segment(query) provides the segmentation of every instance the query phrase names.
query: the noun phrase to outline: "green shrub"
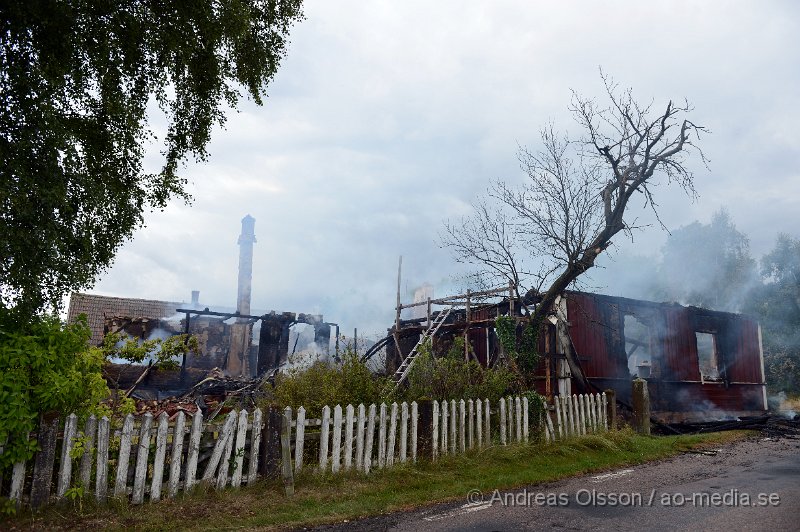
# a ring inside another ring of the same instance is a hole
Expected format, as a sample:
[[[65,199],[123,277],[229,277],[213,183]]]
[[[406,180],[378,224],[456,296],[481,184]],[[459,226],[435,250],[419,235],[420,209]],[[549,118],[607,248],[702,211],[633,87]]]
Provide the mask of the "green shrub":
[[[268,400],[282,407],[289,406],[296,409],[302,406],[306,409],[306,417],[319,417],[325,405],[331,406],[363,403],[367,404],[381,402],[381,395],[388,382],[388,378],[375,376],[356,354],[348,350],[344,353],[341,364],[330,364],[321,361],[315,362],[308,367],[294,369],[277,374],[274,385],[267,385],[266,389]]]
[[[5,445],[0,461],[0,471],[18,461],[31,459],[37,442],[27,440],[27,435],[35,429],[40,414],[74,412],[81,414],[97,411],[101,402],[108,398],[109,390],[102,376],[103,354],[101,350],[86,348],[90,334],[85,318],[66,326],[56,316],[45,316],[32,321],[21,331],[0,330],[0,439]]]

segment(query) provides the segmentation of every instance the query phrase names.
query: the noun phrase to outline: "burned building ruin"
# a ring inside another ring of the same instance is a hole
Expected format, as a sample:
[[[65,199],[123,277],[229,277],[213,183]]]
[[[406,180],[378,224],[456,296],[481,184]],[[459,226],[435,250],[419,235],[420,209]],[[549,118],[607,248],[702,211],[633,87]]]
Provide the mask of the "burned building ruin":
[[[762,414],[768,410],[760,327],[756,321],[746,316],[671,303],[660,303],[579,292],[566,292],[557,302],[555,311],[539,332],[538,349],[541,356],[533,377],[536,391],[548,397],[613,389],[622,405],[630,403],[632,379],[636,376],[647,379],[653,416],[665,422],[734,418]],[[439,356],[449,351],[455,337],[465,337],[465,357],[489,368],[505,355],[494,328],[495,319],[503,314],[522,318],[520,302],[508,288],[427,301],[426,317],[401,321],[399,309],[396,322],[378,347],[386,346],[386,372],[399,377],[418,343],[434,325],[440,327],[432,340],[434,353]],[[500,303],[480,303],[477,296],[501,297]],[[534,304],[536,298],[532,296],[525,303]],[[435,312],[436,305],[445,309]],[[518,337],[523,332],[519,324]]]
[[[243,380],[259,378],[285,364],[297,345],[300,333],[294,333],[295,343],[289,346],[294,326],[305,323],[313,328],[313,340],[318,354],[323,357],[336,356],[330,349],[332,329],[338,335],[338,324],[324,322],[322,315],[273,311],[253,314],[251,308],[253,265],[253,245],[256,241],[254,229],[255,219],[248,215],[242,219],[242,229],[238,239],[240,249],[236,309],[232,311],[214,310],[200,304],[198,291],[193,291],[190,303],[115,297],[77,293],[71,295],[68,316],[68,321],[74,321],[82,314],[86,315],[91,334],[90,344],[101,345],[107,332],[117,332],[142,340],[167,337],[180,334],[190,334],[198,340],[198,353],[189,352],[180,362],[181,370],[152,372],[137,387],[140,393],[160,396],[172,394],[191,387],[211,372],[216,371],[225,377]],[[143,371],[128,364],[113,364],[106,370],[123,387]]]

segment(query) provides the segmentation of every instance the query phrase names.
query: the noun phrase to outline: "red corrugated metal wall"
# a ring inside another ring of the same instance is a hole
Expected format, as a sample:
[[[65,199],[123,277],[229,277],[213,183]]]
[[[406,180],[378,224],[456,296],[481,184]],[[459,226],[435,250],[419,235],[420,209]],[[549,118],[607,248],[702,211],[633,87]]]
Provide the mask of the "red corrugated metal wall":
[[[619,373],[609,355],[607,336],[607,326],[598,300],[590,294],[578,293],[571,293],[567,298],[567,313],[570,326],[570,334],[577,353],[581,360],[581,364],[587,377],[616,377]]]

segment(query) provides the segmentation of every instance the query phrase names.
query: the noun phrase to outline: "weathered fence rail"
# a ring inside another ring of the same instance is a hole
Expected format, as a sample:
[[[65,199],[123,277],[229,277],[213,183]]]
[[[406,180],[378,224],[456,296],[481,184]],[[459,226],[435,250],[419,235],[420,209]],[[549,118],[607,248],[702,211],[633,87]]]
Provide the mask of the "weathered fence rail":
[[[339,472],[353,469],[362,473],[424,458],[430,460],[496,444],[524,443],[541,438],[549,442],[608,429],[606,394],[555,397],[553,406],[530,405],[528,397],[505,397],[493,405],[487,400],[460,400],[323,407],[321,419],[309,419],[303,407],[263,415],[260,409],[229,412],[222,422],[205,422],[200,411],[188,417],[181,411],[171,422],[165,413],[154,419],[151,414],[135,417],[129,414],[118,427],[112,427],[109,419],[90,417],[82,424],[73,413],[61,422],[57,419],[44,421],[36,437],[40,448],[31,464],[16,463],[4,487],[10,499],[37,507],[68,496],[71,490],[80,490],[81,496],[93,495],[100,502],[110,497],[127,498],[134,504],[174,497],[181,491],[189,491],[200,482],[220,488],[253,483],[259,476],[281,473],[290,491],[294,475],[304,470]]]

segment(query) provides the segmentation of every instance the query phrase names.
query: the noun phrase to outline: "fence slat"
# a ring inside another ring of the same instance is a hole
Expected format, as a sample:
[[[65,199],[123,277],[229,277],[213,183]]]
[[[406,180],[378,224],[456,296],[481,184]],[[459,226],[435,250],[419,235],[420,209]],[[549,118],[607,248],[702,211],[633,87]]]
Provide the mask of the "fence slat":
[[[335,473],[339,472],[341,461],[341,446],[342,412],[341,406],[337,404],[334,408],[333,425],[332,457],[332,472]]]
[[[466,407],[465,402],[462,398],[458,403],[459,407],[459,428],[458,432],[459,442],[459,451],[463,454],[466,450]]]
[[[523,441],[528,444],[529,438],[529,403],[527,397],[522,397],[523,421],[522,425],[523,437]]]
[[[366,420],[365,413],[365,407],[363,403],[358,405],[358,413],[356,429],[356,434],[355,467],[358,472],[363,470],[365,427]]]
[[[253,413],[253,422],[251,436],[251,445],[248,468],[247,483],[249,485],[255,482],[257,476],[259,463],[259,453],[261,444],[263,417],[262,411],[260,408],[256,408]]]
[[[40,448],[35,457],[34,462],[34,469],[31,496],[31,505],[34,509],[49,502],[55,458],[57,438],[59,423],[59,418],[55,418],[49,421],[43,421],[40,425],[38,441]]]
[[[440,409],[438,401],[433,400],[432,403],[432,451],[432,459],[434,462],[437,458],[439,453],[439,427]]]
[[[501,398],[499,402],[499,411],[500,421],[499,419],[500,427],[500,441],[502,445],[507,445],[506,434],[507,425],[506,420],[506,404],[505,400]]]
[[[235,445],[233,471],[231,481],[232,487],[239,487],[242,481],[244,464],[244,459],[248,420],[248,412],[244,408],[239,414]]]
[[[21,499],[22,494],[24,490],[25,470],[25,461],[14,463],[12,474],[12,476],[9,494],[9,499],[18,503]]]
[[[325,471],[327,467],[329,446],[330,424],[330,407],[326,405],[322,409],[322,422],[320,436],[319,459],[319,466],[321,471]]]
[[[61,460],[60,469],[58,477],[56,497],[61,499],[69,487],[71,482],[72,464],[72,460],[71,453],[73,448],[77,427],[77,416],[73,413],[68,416],[65,422],[64,434],[62,444]]]
[[[145,486],[148,469],[148,464],[152,423],[152,414],[148,412],[143,416],[141,426],[136,460],[133,491],[131,500],[132,504],[141,504],[144,500]]]
[[[482,424],[483,414],[482,401],[478,398],[475,403],[475,427],[476,445],[478,449],[482,448],[483,444],[483,422]]]
[[[84,450],[80,464],[80,480],[81,484],[88,493],[91,479],[92,467],[93,462],[97,425],[97,419],[94,415],[90,415],[86,421],[84,429]]]
[[[401,462],[406,462],[407,458],[408,444],[407,440],[408,438],[408,430],[409,410],[407,402],[403,402],[401,405],[400,428],[399,460]]]
[[[217,490],[221,490],[227,485],[229,478],[229,472],[233,450],[236,429],[238,416],[234,409],[229,415],[232,420],[229,431],[227,431],[223,453],[220,458],[215,484]]]
[[[521,400],[519,396],[514,398],[515,414],[515,422],[516,440],[519,444],[522,440],[522,415]]]
[[[295,462],[294,469],[295,473],[299,473],[302,469],[303,465],[303,458],[305,438],[304,439],[305,421],[305,414],[306,412],[304,407],[300,406],[297,411],[296,421],[295,442],[295,453],[294,458]]]
[[[561,403],[560,399],[557,395],[554,399],[554,403],[556,419],[556,424],[558,431],[558,438],[563,440],[564,436],[564,431],[562,419],[561,408]]]
[[[590,398],[591,394],[585,394],[582,396],[584,402],[583,406],[585,423],[585,429],[588,434],[594,432],[592,425],[591,418],[591,413]]]
[[[542,405],[544,417],[544,421],[546,429],[546,433],[549,439],[546,441],[553,441],[556,439],[554,429],[550,415],[550,411],[547,402],[543,398]]]
[[[474,448],[475,442],[475,431],[474,408],[474,402],[472,398],[467,401],[467,444],[470,449]]]
[[[233,431],[236,420],[236,415],[234,411],[230,411],[216,441],[210,458],[207,464],[202,477],[202,481],[208,481],[213,478],[219,466],[229,438]]]
[[[507,418],[508,424],[507,437],[508,443],[513,442],[514,438],[514,418],[515,420],[514,414],[513,397],[506,397],[507,407]]]
[[[151,483],[150,500],[154,502],[160,500],[161,496],[161,491],[163,480],[163,472],[166,456],[166,451],[168,431],[168,417],[166,412],[162,412],[158,419],[158,426],[156,436],[156,446],[153,470],[153,475]]]
[[[578,414],[579,431],[580,435],[585,435],[586,433],[585,403],[583,393],[577,397]]]
[[[364,448],[363,471],[369,473],[372,463],[372,456],[375,427],[376,417],[376,404],[370,404],[369,411]]]
[[[450,429],[449,440],[450,454],[456,454],[457,444],[458,420],[457,408],[456,406],[456,402],[454,399],[450,401],[450,420],[449,431]]]
[[[108,494],[108,440],[111,430],[111,425],[107,417],[103,416],[97,426],[97,471],[95,475],[94,490],[95,499],[101,502],[105,501]]]
[[[173,433],[172,445],[170,463],[170,470],[167,488],[167,498],[173,498],[177,495],[179,484],[181,468],[183,446],[185,427],[185,415],[183,411],[179,411],[177,415]]]
[[[418,405],[416,401],[411,402],[411,458],[412,462],[417,462],[417,452],[418,430],[418,421],[419,417],[418,412]]]
[[[115,481],[114,496],[119,497],[126,495],[127,479],[130,460],[131,442],[134,425],[134,418],[132,414],[128,414],[125,419],[123,425],[120,438],[120,445],[117,464]]]
[[[603,392],[601,398],[602,398],[601,403],[601,408],[603,423],[603,429],[608,431],[608,401],[607,396],[605,392]]]
[[[441,450],[443,456],[448,454],[449,445],[448,444],[448,439],[449,431],[448,427],[449,417],[449,403],[444,399],[441,403]]]
[[[387,422],[387,405],[381,402],[380,409],[378,440],[378,454],[377,467],[381,468],[385,466],[386,454],[386,444]]]
[[[396,402],[393,402],[391,406],[389,426],[389,431],[387,439],[386,452],[386,465],[391,467],[394,463],[396,436],[397,428],[398,406]]]
[[[281,424],[281,469],[285,492],[286,496],[293,496],[294,492],[294,479],[293,470],[291,462],[291,438],[292,416],[292,409],[286,406]]]
[[[193,415],[192,420],[192,424],[189,442],[187,461],[185,476],[185,484],[184,491],[187,492],[192,489],[196,482],[197,469],[203,425],[203,413],[198,409]]]
[[[353,441],[354,408],[352,404],[348,404],[345,410],[345,429],[344,454],[343,467],[345,471],[351,469],[352,465]]]
[[[484,409],[485,421],[483,429],[484,429],[485,443],[487,446],[491,445],[491,410],[490,403],[488,399],[484,399]]]

